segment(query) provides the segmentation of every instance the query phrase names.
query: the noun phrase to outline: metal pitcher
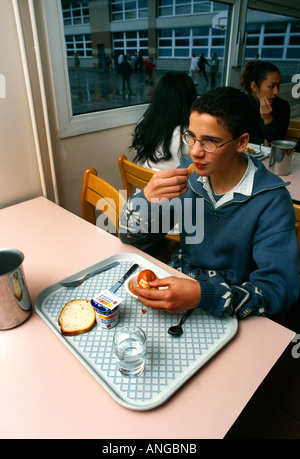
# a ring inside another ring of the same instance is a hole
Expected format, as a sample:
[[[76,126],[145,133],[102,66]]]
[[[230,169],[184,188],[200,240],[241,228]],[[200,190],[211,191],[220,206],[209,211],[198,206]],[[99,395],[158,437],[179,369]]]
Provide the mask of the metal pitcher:
[[[22,264],[24,259],[24,254],[16,249],[4,248],[0,250],[0,330],[5,330],[16,327],[25,321],[30,316],[32,308],[30,299],[25,282],[24,273]]]
[[[284,140],[277,140],[272,142],[271,143],[271,150],[269,164],[269,170],[277,175],[286,175],[290,174],[293,154],[295,148],[297,144],[295,142]]]

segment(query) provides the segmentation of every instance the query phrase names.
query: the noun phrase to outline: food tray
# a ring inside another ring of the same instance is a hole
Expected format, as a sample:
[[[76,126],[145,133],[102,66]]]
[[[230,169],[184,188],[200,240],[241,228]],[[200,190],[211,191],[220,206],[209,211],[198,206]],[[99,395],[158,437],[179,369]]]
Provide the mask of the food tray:
[[[97,325],[89,332],[75,336],[67,337],[62,335],[58,323],[58,317],[62,308],[67,302],[77,298],[90,299],[103,289],[109,288],[135,263],[139,264],[140,269],[151,269],[161,277],[170,276],[169,272],[140,255],[128,253],[124,253],[108,258],[63,280],[64,281],[72,280],[110,262],[119,261],[120,265],[87,279],[81,286],[72,289],[63,287],[58,283],[49,286],[38,295],[34,305],[37,312],[64,343],[117,402],[128,408],[136,410],[148,410],[156,407],[163,403],[175,392],[237,333],[237,320],[231,317],[215,318],[198,309],[184,322],[184,333],[179,337],[173,337],[167,333],[169,327],[178,323],[182,315],[148,309],[144,315],[141,311],[141,302],[128,294],[124,283],[116,293],[124,299],[119,307],[120,321],[116,327],[108,330]],[[116,328],[128,324],[140,326],[145,331],[147,338],[146,365],[144,372],[138,377],[125,377],[119,372],[112,348],[113,336]]]

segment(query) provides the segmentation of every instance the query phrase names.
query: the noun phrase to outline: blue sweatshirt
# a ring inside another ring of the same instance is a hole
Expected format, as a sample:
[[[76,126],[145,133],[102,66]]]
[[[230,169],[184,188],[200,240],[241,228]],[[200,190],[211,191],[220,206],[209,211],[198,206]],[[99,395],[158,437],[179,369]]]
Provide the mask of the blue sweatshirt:
[[[260,161],[253,159],[256,169],[251,197],[236,192],[233,199],[216,208],[195,172],[188,179],[189,191],[177,200],[178,208],[177,212],[170,206],[170,202],[152,205],[145,199],[143,191],[131,196],[124,208],[120,220],[120,238],[123,242],[137,245],[159,240],[169,231],[161,227],[163,218],[170,210],[172,227],[181,214],[191,221],[187,226],[183,218],[180,248],[172,254],[170,265],[199,282],[201,289],[201,298],[198,306],[209,313],[218,316],[226,314],[242,318],[252,315],[270,316],[284,313],[297,301],[299,293],[298,245],[295,230],[295,215],[290,195],[281,178],[268,171]],[[191,159],[181,159],[181,167],[188,167]],[[190,233],[194,225],[196,232]],[[156,225],[159,219],[161,228]],[[201,223],[198,215],[202,215]]]

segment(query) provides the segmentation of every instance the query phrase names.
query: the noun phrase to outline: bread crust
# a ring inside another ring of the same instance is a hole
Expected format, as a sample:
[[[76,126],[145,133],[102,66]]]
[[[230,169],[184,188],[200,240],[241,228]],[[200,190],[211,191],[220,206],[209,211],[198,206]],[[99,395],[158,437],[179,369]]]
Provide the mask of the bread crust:
[[[65,304],[65,305],[62,309],[58,318],[58,322],[61,329],[61,333],[66,336],[74,336],[80,334],[85,333],[91,330],[94,326],[96,322],[96,315],[95,310],[91,304],[90,300],[82,299],[75,299]],[[80,318],[78,321],[78,311],[83,314],[82,322],[80,324]],[[83,319],[86,323],[87,320],[87,324],[83,324]]]

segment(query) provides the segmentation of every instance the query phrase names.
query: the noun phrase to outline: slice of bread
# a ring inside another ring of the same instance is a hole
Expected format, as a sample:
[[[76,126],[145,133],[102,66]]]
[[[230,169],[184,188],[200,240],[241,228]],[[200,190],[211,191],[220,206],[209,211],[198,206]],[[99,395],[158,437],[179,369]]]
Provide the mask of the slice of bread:
[[[63,307],[60,313],[58,320],[61,330],[62,334],[68,336],[72,336],[87,332],[93,328],[96,322],[96,315],[95,310],[91,304],[90,300],[82,299],[77,299],[69,302]]]

